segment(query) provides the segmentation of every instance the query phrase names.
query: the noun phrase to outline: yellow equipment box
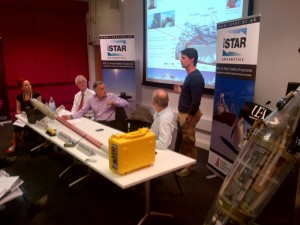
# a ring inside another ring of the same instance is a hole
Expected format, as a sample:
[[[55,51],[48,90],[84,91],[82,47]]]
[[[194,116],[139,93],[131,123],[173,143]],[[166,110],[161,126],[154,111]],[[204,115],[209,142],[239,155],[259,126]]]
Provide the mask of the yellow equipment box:
[[[150,166],[155,160],[155,134],[147,128],[141,128],[138,130],[123,134],[116,134],[111,136],[109,140],[109,165],[111,170],[119,174],[125,174],[134,170],[144,167]]]

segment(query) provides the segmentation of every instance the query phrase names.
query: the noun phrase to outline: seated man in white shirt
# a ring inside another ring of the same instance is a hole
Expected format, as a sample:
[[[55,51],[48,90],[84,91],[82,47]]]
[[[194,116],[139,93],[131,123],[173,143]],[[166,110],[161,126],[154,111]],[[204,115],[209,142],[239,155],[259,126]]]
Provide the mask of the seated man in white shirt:
[[[71,110],[71,112],[76,112],[78,111],[85,106],[86,106],[88,98],[94,95],[96,93],[88,88],[87,87],[87,82],[86,78],[82,75],[78,75],[75,79],[75,83],[79,89],[80,90],[79,92],[75,94],[74,99],[73,106]],[[84,116],[84,117],[91,118],[93,117],[93,113],[92,110],[89,110]]]
[[[156,111],[153,117],[154,120],[151,126],[150,130],[155,133],[156,137],[156,148],[159,149],[163,149],[161,150],[167,149],[174,150],[175,146],[176,139],[176,135],[177,134],[173,133],[177,131],[176,118],[172,110],[168,105],[169,99],[168,94],[165,90],[161,89],[158,89],[153,92],[152,97],[152,104]]]

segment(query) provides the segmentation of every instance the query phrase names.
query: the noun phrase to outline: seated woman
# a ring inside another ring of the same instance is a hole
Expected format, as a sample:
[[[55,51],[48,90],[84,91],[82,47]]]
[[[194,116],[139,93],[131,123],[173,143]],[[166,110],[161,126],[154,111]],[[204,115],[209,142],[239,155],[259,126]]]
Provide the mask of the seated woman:
[[[29,108],[33,109],[34,108],[31,104],[29,99],[34,98],[40,101],[42,101],[42,99],[40,93],[33,91],[31,85],[29,81],[23,78],[19,78],[17,79],[17,83],[18,87],[23,91],[16,98],[16,114],[20,114],[28,108]],[[23,137],[24,133],[25,127],[14,126],[13,135],[13,141],[12,139],[11,146],[5,151],[9,154],[15,151],[15,149],[17,145]]]

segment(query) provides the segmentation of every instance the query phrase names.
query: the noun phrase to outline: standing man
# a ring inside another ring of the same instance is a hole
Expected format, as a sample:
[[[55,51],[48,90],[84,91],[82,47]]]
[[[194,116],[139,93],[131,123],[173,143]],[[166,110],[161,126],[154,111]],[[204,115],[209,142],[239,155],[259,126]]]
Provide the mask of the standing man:
[[[195,146],[195,140],[196,142],[195,133],[196,125],[201,118],[202,114],[199,108],[204,88],[205,83],[203,77],[201,73],[196,67],[198,56],[197,50],[193,48],[187,48],[181,51],[181,57],[180,61],[183,68],[187,71],[187,75],[182,86],[174,85],[174,91],[180,94],[178,108],[178,115],[177,117],[182,134],[182,138],[181,153],[192,158],[197,159],[197,150]],[[190,175],[195,169],[195,165],[186,167],[181,170],[176,172],[176,175],[180,177],[186,177]]]
[[[177,131],[175,130],[176,124],[176,119],[171,109],[168,105],[169,99],[168,94],[165,90],[161,89],[158,89],[153,92],[152,97],[152,102],[153,106],[156,111],[153,117],[154,120],[152,124],[150,129],[156,136],[156,148],[159,149],[165,150],[166,149],[174,150],[175,146],[176,136],[173,132]]]
[[[88,99],[86,105],[78,111],[74,112],[70,115],[63,115],[62,117],[66,119],[73,119],[79,118],[86,114],[90,109],[92,109],[94,120],[98,122],[116,129],[116,118],[115,107],[126,107],[130,104],[126,100],[119,97],[113,93],[107,93],[105,84],[101,81],[96,81],[93,85],[95,92],[93,96]]]
[[[71,112],[76,112],[78,111],[86,105],[87,103],[88,98],[94,95],[96,93],[88,88],[87,87],[87,82],[86,78],[82,75],[78,75],[75,79],[75,83],[77,86],[79,90],[80,91],[76,93],[74,97],[73,106],[71,110]],[[83,116],[90,118],[94,117],[93,116],[93,114],[92,110],[90,110]]]

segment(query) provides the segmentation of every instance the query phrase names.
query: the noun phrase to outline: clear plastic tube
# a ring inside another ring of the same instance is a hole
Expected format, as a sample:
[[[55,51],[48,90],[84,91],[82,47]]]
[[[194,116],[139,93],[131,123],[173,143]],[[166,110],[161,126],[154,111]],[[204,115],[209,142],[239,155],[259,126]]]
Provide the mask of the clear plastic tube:
[[[289,151],[289,146],[295,137],[294,134],[299,123],[300,111],[300,96],[299,89],[286,97],[284,102],[263,121],[261,120],[256,123],[252,134],[249,139],[244,143],[243,148],[237,157],[232,167],[224,181],[219,193],[214,202],[205,220],[204,225],[252,224],[262,210],[276,191],[289,172],[296,161],[296,156]]]

